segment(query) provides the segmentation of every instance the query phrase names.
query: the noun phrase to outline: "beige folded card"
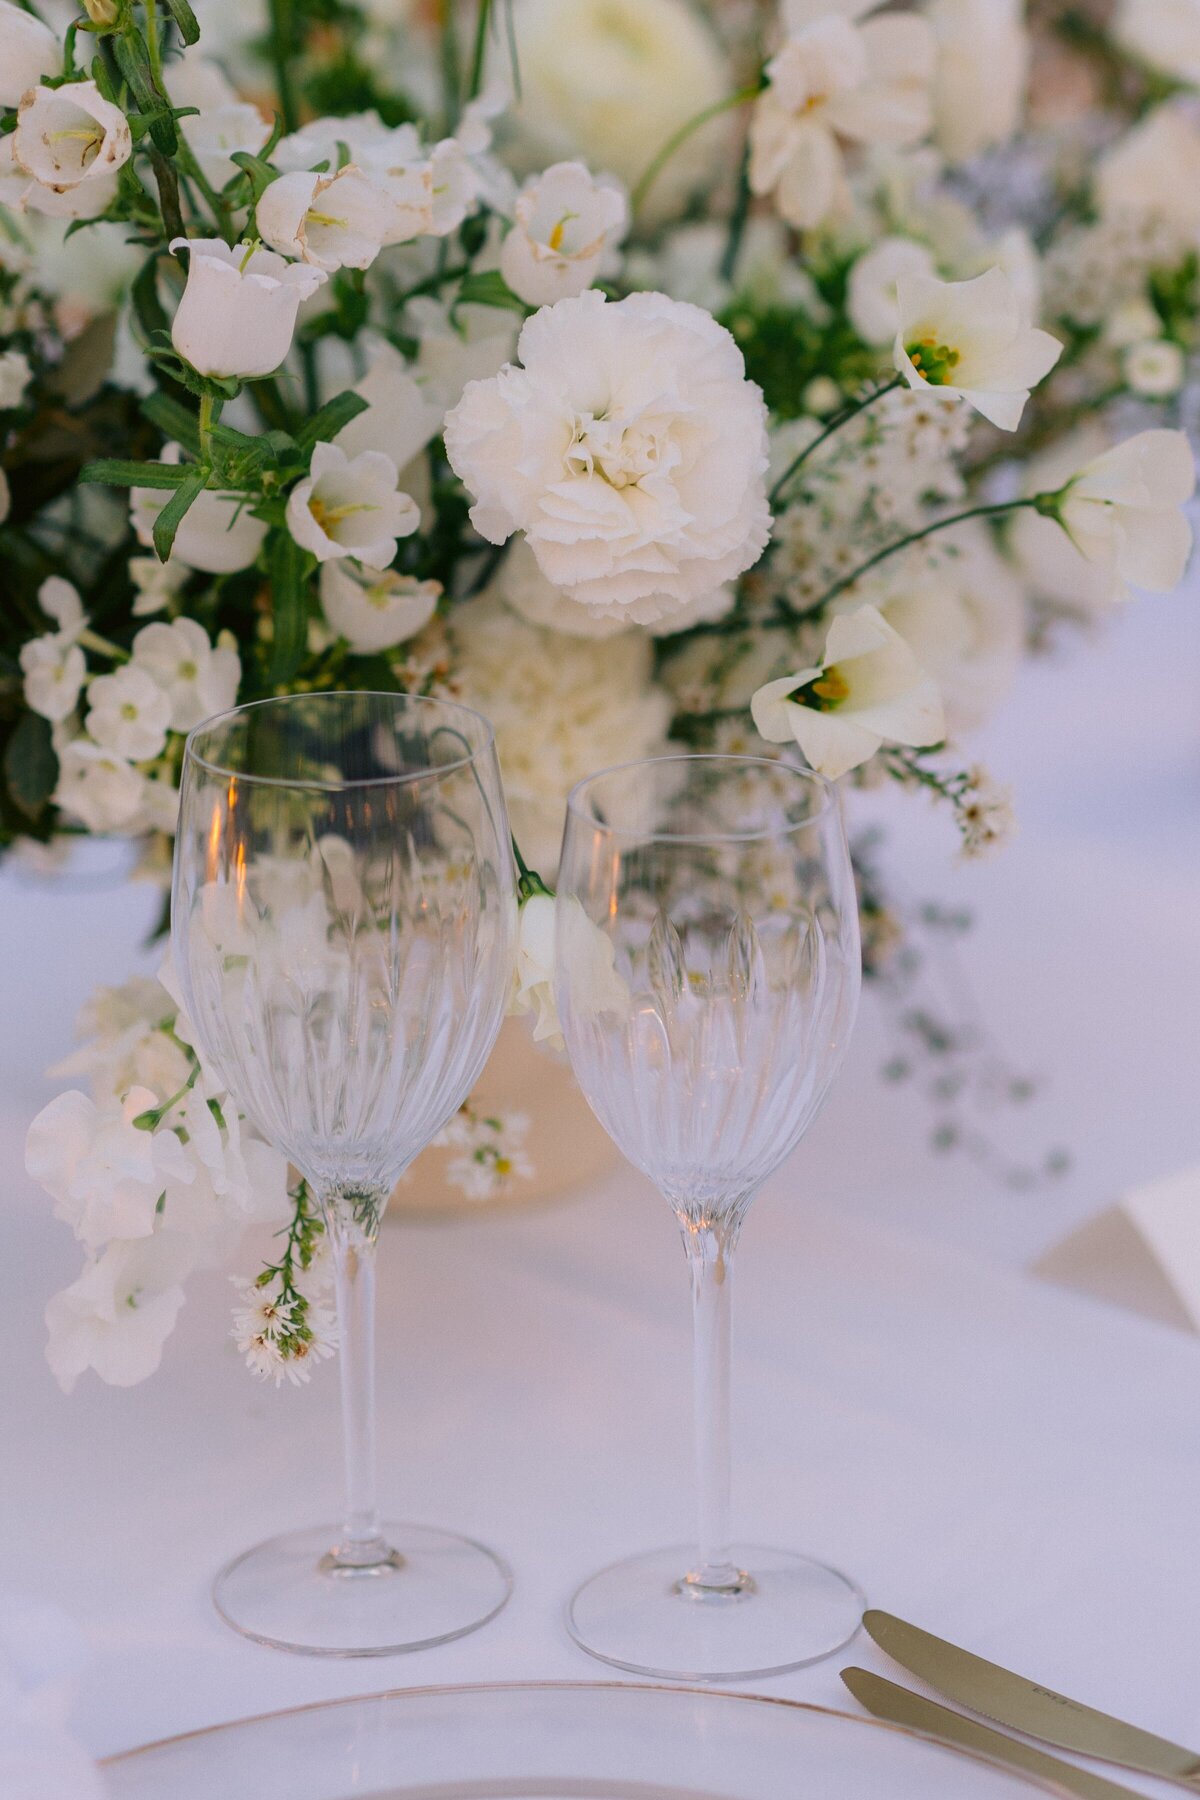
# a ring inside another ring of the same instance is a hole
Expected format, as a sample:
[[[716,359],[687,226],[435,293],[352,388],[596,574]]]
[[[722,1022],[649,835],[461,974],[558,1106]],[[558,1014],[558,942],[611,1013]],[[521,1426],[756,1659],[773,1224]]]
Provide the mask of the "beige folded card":
[[[1091,1220],[1046,1252],[1033,1266],[1034,1273],[1053,1282],[1121,1306],[1162,1323],[1200,1333],[1200,1166],[1126,1193],[1118,1203]]]

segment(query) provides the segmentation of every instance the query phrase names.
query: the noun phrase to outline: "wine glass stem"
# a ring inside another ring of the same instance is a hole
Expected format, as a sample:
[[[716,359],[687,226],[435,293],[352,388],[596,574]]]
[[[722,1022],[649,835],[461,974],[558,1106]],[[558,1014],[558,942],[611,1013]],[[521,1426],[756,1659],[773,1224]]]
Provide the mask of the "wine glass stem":
[[[732,1255],[736,1242],[736,1227],[683,1221],[683,1237],[691,1275],[693,1301],[695,1442],[699,1559],[686,1580],[694,1590],[727,1590],[740,1588],[743,1579],[730,1554],[731,1473],[730,1392]]]
[[[376,1248],[374,1238],[332,1227],[331,1234],[340,1335],[340,1367],[344,1441],[345,1507],[343,1531],[333,1556],[340,1568],[370,1567],[387,1560],[389,1553],[380,1533],[376,1499],[375,1392],[375,1304]]]

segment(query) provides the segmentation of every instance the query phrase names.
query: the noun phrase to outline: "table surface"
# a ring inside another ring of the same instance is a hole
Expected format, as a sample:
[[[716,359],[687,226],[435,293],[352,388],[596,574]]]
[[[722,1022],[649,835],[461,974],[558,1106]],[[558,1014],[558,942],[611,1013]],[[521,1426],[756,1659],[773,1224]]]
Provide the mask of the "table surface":
[[[1167,1735],[1198,1743],[1196,1494],[1200,1491],[1200,1340],[1049,1287],[1022,1272],[1032,1257],[1127,1186],[1196,1161],[1200,974],[1200,614],[1187,594],[1122,614],[1102,646],[1033,670],[984,747],[995,773],[1018,784],[1024,834],[994,865],[955,869],[947,827],[915,800],[875,802],[896,827],[889,861],[913,890],[973,904],[980,920],[962,955],[988,1023],[1015,1058],[1053,1077],[1018,1125],[1026,1140],[1067,1143],[1075,1160],[1065,1179],[1031,1193],[1006,1191],[966,1159],[934,1156],[921,1108],[875,1078],[890,1045],[882,1017],[868,1004],[847,1073],[806,1144],[756,1203],[740,1250],[736,1322],[736,1497],[741,1537],[808,1549],[855,1575],[875,1602]],[[389,1511],[478,1534],[507,1554],[517,1574],[514,1600],[485,1631],[420,1656],[368,1662],[297,1659],[240,1641],[211,1612],[207,1583],[221,1561],[260,1537],[337,1513],[337,1375],[327,1367],[303,1391],[264,1389],[245,1373],[227,1336],[230,1289],[222,1275],[196,1280],[158,1377],[129,1392],[85,1380],[64,1399],[42,1361],[44,1298],[76,1272],[77,1248],[21,1171],[23,1122],[51,1090],[40,1070],[66,1047],[71,1014],[94,982],[127,974],[151,897],[102,880],[50,890],[10,873],[0,879],[9,1009],[0,1039],[0,1146],[8,1197],[0,1308],[4,1380],[0,1592],[57,1600],[86,1629],[94,1654],[78,1685],[72,1728],[94,1754],[253,1712],[393,1685],[605,1675],[567,1640],[561,1607],[576,1581],[619,1554],[688,1536],[690,1410],[686,1276],[668,1209],[629,1171],[557,1206],[454,1223],[389,1225],[382,1246],[381,1485]],[[844,1660],[887,1665],[861,1641],[848,1656],[756,1688],[850,1707],[836,1674]]]

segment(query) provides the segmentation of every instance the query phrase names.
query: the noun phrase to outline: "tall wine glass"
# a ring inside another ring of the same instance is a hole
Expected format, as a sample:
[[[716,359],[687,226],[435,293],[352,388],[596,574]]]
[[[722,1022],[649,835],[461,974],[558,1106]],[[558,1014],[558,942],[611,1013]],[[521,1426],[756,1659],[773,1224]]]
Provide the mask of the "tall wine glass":
[[[340,1331],[346,1498],[344,1523],[290,1533],[249,1550],[219,1573],[213,1598],[228,1623],[258,1641],[312,1654],[381,1655],[445,1641],[478,1627],[502,1607],[512,1585],[507,1567],[485,1547],[441,1530],[379,1521],[376,1504],[373,1339],[376,1237],[389,1195],[401,1173],[467,1097],[494,1042],[510,991],[516,906],[510,841],[491,728],[474,712],[439,700],[383,694],[333,693],[272,699],[239,708],[199,726],[187,739],[175,860],[171,939],[198,1049],[260,1131],[304,1176],[319,1200],[333,1257]]]
[[[593,1111],[628,1159],[653,1180],[677,1215],[690,1270],[694,1315],[695,1441],[699,1543],[636,1556],[590,1578],[571,1601],[567,1622],[578,1644],[600,1660],[641,1673],[700,1680],[757,1677],[813,1662],[843,1646],[859,1626],[863,1596],[844,1576],[798,1554],[730,1542],[730,1307],[732,1262],[743,1220],[759,1187],[795,1147],[823,1101],[844,1056],[860,988],[860,952],[855,888],[838,800],[827,782],[786,762],[704,754],[656,759],[607,771],[578,783],[569,798],[556,906],[558,1006],[571,1063]]]

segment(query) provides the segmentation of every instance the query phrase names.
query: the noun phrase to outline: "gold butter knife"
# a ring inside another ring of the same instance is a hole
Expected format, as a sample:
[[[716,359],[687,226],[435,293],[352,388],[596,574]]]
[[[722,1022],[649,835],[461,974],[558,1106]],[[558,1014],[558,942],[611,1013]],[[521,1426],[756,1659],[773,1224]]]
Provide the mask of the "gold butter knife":
[[[1145,1800],[1145,1796],[1056,1758],[865,1670],[853,1667],[841,1671],[841,1678],[855,1698],[875,1717],[928,1735],[1031,1776],[1078,1800]]]
[[[879,1647],[911,1673],[954,1702],[996,1722],[1064,1750],[1185,1785],[1200,1793],[1200,1754],[1089,1707],[957,1647],[885,1612],[870,1609],[863,1618],[864,1629]]]

